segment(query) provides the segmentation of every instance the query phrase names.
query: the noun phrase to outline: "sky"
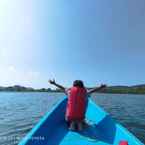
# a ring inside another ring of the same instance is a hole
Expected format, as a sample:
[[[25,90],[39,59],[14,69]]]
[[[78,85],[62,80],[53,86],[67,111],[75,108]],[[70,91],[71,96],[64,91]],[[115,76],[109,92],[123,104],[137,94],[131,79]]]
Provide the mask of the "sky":
[[[145,4],[145,0],[122,0],[118,1],[114,0],[52,0],[1,0],[0,3],[0,86],[20,85],[38,88],[45,87],[51,87],[48,83],[48,79],[55,78],[57,82],[62,84],[65,86],[71,86],[73,80],[79,79],[83,80],[86,86],[95,86],[103,83],[109,85],[132,85],[145,83]]]

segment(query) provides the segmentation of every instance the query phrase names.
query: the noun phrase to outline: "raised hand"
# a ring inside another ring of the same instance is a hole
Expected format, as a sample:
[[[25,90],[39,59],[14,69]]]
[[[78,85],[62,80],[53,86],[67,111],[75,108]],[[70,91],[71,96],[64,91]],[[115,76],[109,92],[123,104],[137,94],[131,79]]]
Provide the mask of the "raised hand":
[[[65,92],[66,88],[63,86],[55,82],[55,79],[51,80],[51,78],[48,82],[53,85],[60,89],[64,92]]]
[[[103,84],[101,84],[100,88],[102,89],[107,87],[107,85]]]
[[[88,94],[91,94],[95,92],[100,91],[108,86],[104,85],[106,84],[101,84],[101,86],[100,87],[96,87],[88,91]]]
[[[52,84],[56,84],[55,79],[51,80],[49,80],[49,83]]]

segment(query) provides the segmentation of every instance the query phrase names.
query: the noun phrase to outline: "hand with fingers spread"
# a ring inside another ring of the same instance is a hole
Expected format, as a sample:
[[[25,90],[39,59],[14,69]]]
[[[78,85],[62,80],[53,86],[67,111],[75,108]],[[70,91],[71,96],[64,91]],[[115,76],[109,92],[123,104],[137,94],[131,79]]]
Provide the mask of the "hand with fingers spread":
[[[103,84],[101,84],[100,89],[103,89],[107,87],[107,85]]]
[[[52,84],[56,84],[55,79],[51,80],[50,78],[49,83]]]
[[[51,78],[48,82],[53,85],[60,89],[64,92],[65,92],[66,88],[63,86],[55,82],[55,79],[51,80]]]
[[[88,91],[88,94],[91,94],[95,92],[101,91],[101,90],[106,88],[108,86],[104,84],[101,84],[100,87],[96,87]]]

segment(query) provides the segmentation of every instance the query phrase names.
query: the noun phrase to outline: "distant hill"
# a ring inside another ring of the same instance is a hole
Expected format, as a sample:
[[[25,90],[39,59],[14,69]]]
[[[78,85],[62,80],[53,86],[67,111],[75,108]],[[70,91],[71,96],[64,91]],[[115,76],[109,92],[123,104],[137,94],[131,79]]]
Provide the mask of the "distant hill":
[[[105,89],[106,90],[104,90],[100,92],[108,93],[112,93],[127,94],[145,94],[145,85],[141,84],[143,85],[126,86],[110,86]]]
[[[107,93],[122,94],[145,94],[145,84],[139,84],[141,85],[127,86],[109,86],[104,89],[101,91],[98,92],[102,93]],[[12,86],[4,87],[0,86],[0,92],[60,92],[62,91],[58,89],[54,90],[50,89],[52,88],[47,88],[35,89],[31,87],[26,87],[18,85],[14,85],[16,86]],[[92,88],[87,88],[90,89]]]
[[[1,85],[0,90],[0,91],[9,92],[47,92],[52,90],[49,88],[47,88],[35,89],[31,87],[27,87],[16,85],[14,86],[2,87]]]
[[[135,85],[131,87],[133,88],[145,88],[145,84],[141,84],[139,85]]]

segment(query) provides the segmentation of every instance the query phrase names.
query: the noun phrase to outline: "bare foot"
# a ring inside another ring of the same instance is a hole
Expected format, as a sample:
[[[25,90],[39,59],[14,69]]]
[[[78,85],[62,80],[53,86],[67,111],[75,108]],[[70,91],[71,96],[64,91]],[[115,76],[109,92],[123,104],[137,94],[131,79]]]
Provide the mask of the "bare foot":
[[[69,130],[75,131],[76,129],[76,123],[73,121],[70,123]]]
[[[83,128],[83,124],[84,123],[80,122],[78,124],[78,131],[79,131],[83,130],[84,126]]]

